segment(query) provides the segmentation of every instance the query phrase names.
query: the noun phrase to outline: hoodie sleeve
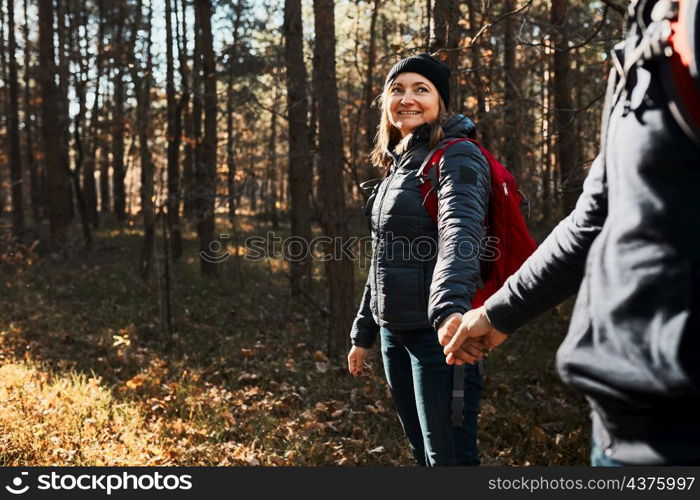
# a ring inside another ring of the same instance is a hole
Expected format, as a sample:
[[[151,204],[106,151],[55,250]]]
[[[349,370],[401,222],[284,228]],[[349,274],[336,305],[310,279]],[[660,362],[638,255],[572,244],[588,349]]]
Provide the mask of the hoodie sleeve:
[[[604,167],[600,155],[592,165],[580,196],[572,213],[557,225],[551,233],[515,274],[510,277],[500,289],[485,302],[486,313],[493,325],[500,331],[510,334],[548,309],[559,303],[576,292],[583,277],[587,255],[594,240],[600,233],[607,216],[607,192],[605,182]]]
[[[440,162],[440,179],[438,189],[438,256],[430,288],[429,319],[436,330],[445,318],[456,312],[463,313],[471,308],[471,302],[480,282],[479,243],[484,236],[484,223],[490,186],[490,174],[488,162],[475,144],[463,141],[449,147]]]

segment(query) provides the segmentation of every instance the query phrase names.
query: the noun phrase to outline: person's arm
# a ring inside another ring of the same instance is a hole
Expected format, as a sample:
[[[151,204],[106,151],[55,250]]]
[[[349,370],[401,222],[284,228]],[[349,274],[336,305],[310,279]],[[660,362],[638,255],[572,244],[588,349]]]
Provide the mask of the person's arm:
[[[526,261],[516,273],[492,296],[485,302],[485,313],[493,327],[505,334],[510,334],[551,307],[558,304],[577,291],[584,273],[586,259],[591,245],[601,231],[607,216],[607,196],[604,166],[600,155],[592,165],[575,208],[568,217],[561,221],[536,251]]]
[[[454,313],[463,313],[469,310],[480,280],[479,244],[484,235],[484,223],[490,186],[490,173],[488,163],[476,145],[465,140],[453,145],[447,149],[440,163],[440,180],[438,188],[438,256],[430,288],[429,317],[431,323],[437,331],[442,323]]]
[[[371,289],[370,280],[372,279],[373,269],[370,269],[358,312],[352,326],[351,333],[351,341],[352,345],[366,348],[370,348],[373,344],[376,338],[379,328],[373,317],[370,306],[371,294]]]

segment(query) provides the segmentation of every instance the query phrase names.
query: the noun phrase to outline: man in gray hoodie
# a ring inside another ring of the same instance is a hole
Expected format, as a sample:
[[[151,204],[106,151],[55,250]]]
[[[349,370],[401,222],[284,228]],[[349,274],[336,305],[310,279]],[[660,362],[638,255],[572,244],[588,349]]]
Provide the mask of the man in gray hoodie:
[[[666,12],[653,1],[631,1],[627,39],[615,48],[601,139],[601,154],[593,163],[574,211],[561,222],[531,257],[482,308],[466,312],[459,327],[440,336],[448,364],[469,362],[481,357],[480,344],[492,349],[530,320],[579,291],[569,331],[557,354],[557,366],[562,379],[585,395],[592,409],[592,465],[621,465],[700,464],[700,150],[697,134],[679,119],[664,77],[671,53],[665,38],[674,19],[673,2],[666,2],[671,10]],[[697,58],[690,70],[697,86]],[[698,0],[691,0],[689,8],[697,9]],[[692,41],[697,48],[697,30]]]

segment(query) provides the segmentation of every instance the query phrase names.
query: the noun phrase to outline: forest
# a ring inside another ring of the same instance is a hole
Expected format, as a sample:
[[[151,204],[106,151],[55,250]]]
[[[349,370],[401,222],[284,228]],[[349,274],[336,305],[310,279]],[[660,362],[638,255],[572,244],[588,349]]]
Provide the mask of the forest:
[[[451,108],[476,122],[478,139],[514,174],[529,203],[524,208],[531,231],[539,242],[572,210],[599,145],[599,132],[611,47],[622,38],[626,3],[622,0],[284,0],[0,0],[0,465],[409,465],[411,461],[376,352],[369,378],[352,379],[345,363],[350,331],[367,275],[363,183],[385,175],[369,159],[379,121],[376,102],[388,71],[401,57],[429,52],[451,69]],[[564,336],[571,309],[569,301],[533,323],[490,357],[481,406],[479,438],[483,465],[582,465],[587,463],[589,427],[586,402],[559,381],[554,370],[554,352]],[[354,238],[353,258],[323,259],[330,243]],[[317,238],[322,244],[298,253],[293,243]]]

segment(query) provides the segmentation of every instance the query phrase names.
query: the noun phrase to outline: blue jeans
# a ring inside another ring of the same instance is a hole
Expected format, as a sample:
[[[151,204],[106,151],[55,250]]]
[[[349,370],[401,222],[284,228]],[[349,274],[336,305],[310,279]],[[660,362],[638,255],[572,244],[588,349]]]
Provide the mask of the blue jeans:
[[[467,365],[465,372],[463,426],[453,427],[451,417],[452,407],[453,367],[446,364],[443,352],[433,328],[403,331],[392,331],[381,327],[381,348],[385,372],[395,406],[416,462],[421,466],[479,466],[477,446],[477,427],[480,393],[482,386],[480,373],[477,366]]]

